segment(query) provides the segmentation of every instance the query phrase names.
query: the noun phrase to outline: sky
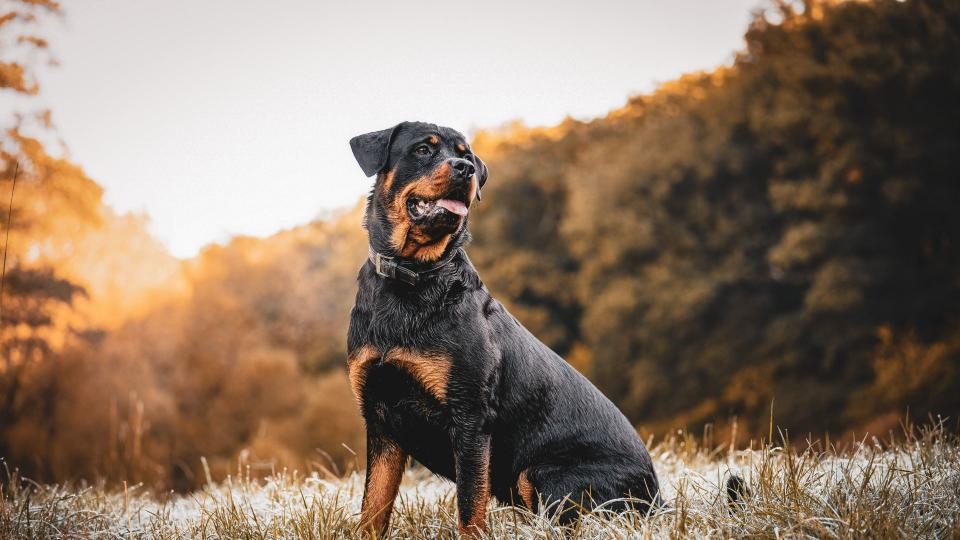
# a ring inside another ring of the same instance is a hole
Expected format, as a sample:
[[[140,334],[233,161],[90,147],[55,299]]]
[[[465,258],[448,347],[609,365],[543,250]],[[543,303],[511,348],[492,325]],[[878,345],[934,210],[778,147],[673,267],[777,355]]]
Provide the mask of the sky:
[[[60,65],[40,72],[42,91],[35,104],[50,107],[68,156],[105,188],[105,199],[118,211],[147,213],[152,231],[177,257],[193,257],[205,243],[225,241],[234,234],[265,235],[309,221],[333,209],[352,206],[371,186],[354,161],[348,146],[349,137],[409,120],[430,121],[469,133],[519,119],[528,125],[553,125],[567,116],[589,120],[623,104],[630,95],[648,92],[686,72],[713,68],[732,61],[758,0],[626,0],[490,2],[405,2],[274,0],[267,2],[227,0],[88,0],[64,3],[65,16],[42,29]]]

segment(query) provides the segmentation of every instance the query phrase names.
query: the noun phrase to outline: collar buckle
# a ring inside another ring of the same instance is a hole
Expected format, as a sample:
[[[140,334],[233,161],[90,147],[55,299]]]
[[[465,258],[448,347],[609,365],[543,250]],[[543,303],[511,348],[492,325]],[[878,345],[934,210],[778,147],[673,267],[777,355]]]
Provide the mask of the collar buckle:
[[[392,263],[393,257],[385,256],[375,251],[374,262],[375,272],[382,277],[391,278],[395,278],[396,272],[396,264]],[[388,263],[390,264],[384,264],[384,262]]]

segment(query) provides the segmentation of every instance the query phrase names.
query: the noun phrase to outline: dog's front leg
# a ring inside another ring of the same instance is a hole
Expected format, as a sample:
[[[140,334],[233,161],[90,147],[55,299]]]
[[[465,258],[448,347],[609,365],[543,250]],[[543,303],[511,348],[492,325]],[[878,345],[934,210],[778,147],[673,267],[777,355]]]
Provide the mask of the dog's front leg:
[[[490,498],[490,476],[489,472],[490,448],[490,435],[482,432],[479,422],[471,418],[470,421],[456,422],[452,431],[452,441],[454,450],[458,514],[458,524],[461,534],[470,535],[486,532],[486,515],[487,505]]]
[[[407,460],[407,456],[396,442],[384,436],[372,433],[368,427],[367,436],[367,466],[364,493],[362,503],[360,527],[377,539],[386,532],[389,525],[390,516]]]

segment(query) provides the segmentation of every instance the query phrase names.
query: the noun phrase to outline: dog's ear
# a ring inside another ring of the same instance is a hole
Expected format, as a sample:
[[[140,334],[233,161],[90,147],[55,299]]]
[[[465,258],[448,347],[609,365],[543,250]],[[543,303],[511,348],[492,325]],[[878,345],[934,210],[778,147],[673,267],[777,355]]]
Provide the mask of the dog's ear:
[[[484,162],[474,154],[472,157],[476,170],[475,174],[476,174],[478,182],[476,197],[478,201],[481,200],[481,190],[487,179],[488,175],[488,170]]]
[[[359,135],[350,140],[351,149],[358,163],[366,176],[370,177],[382,171],[386,166],[389,158],[390,148],[394,135],[403,124],[402,123],[390,128]]]

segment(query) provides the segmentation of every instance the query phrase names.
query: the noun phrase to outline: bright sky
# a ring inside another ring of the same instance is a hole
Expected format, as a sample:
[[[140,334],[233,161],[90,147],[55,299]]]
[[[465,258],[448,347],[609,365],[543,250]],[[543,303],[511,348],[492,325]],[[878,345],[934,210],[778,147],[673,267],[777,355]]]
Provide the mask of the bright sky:
[[[72,159],[105,188],[107,201],[120,211],[145,211],[152,217],[152,231],[179,257],[193,256],[203,245],[237,234],[264,235],[311,220],[325,210],[354,204],[371,185],[354,162],[347,143],[351,136],[407,120],[422,120],[448,125],[466,132],[519,118],[529,125],[555,124],[567,116],[590,119],[624,103],[628,95],[646,91],[687,71],[712,68],[731,60],[758,0],[556,0],[472,2],[404,2],[276,0],[267,3],[229,0],[88,0],[65,3],[66,18],[44,29],[61,67],[41,73],[40,105],[49,106]]]

